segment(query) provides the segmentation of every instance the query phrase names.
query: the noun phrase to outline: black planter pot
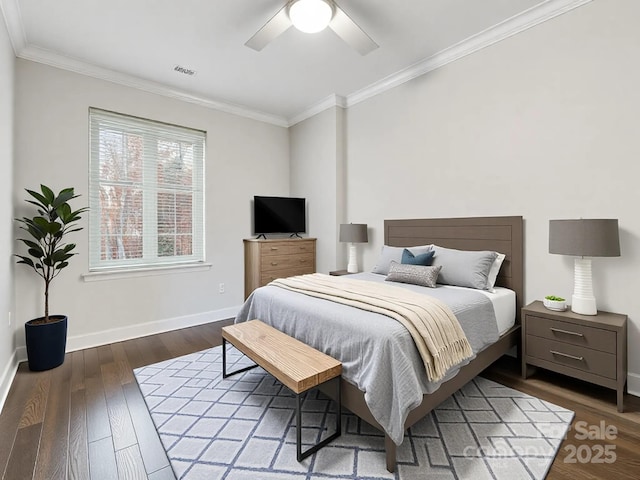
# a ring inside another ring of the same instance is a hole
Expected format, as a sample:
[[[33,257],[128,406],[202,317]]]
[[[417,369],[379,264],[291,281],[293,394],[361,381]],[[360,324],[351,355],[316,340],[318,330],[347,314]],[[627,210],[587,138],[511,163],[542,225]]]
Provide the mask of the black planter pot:
[[[55,320],[48,323],[36,323],[44,318],[43,317],[28,321],[25,325],[25,335],[29,369],[33,371],[42,371],[51,369],[61,365],[64,361],[66,345],[67,331],[67,316],[61,315],[50,315],[50,320]]]

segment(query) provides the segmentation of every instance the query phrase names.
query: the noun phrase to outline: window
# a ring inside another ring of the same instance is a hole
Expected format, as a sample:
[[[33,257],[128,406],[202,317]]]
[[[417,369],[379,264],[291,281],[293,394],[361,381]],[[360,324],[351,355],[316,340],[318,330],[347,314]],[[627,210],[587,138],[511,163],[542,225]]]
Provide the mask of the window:
[[[90,108],[90,182],[89,189],[90,213],[90,272],[114,268],[122,269],[204,262],[204,221],[203,208],[204,132]]]

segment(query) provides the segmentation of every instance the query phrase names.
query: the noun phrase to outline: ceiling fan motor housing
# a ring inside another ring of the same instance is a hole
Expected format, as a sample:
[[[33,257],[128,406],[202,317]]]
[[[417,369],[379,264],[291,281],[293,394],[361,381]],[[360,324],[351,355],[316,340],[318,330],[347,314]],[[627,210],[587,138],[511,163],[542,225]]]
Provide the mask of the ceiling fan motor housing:
[[[323,0],[295,0],[288,5],[288,14],[291,21],[297,29],[305,33],[316,33],[325,29],[330,22],[334,14],[333,3]]]

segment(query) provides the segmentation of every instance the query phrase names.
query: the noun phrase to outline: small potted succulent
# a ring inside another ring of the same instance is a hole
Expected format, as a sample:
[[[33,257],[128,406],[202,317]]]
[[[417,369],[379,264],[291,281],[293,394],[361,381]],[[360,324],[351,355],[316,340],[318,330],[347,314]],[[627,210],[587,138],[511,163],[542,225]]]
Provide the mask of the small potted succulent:
[[[552,295],[547,295],[549,296],[545,296],[543,303],[545,307],[551,310],[558,311],[565,311],[567,308],[565,299],[561,297]]]
[[[73,211],[68,202],[77,197],[73,188],[62,189],[57,195],[47,186],[41,185],[41,192],[25,189],[30,196],[26,202],[36,207],[36,214],[32,217],[15,218],[21,228],[26,232],[25,238],[18,238],[27,248],[27,255],[16,254],[18,264],[25,264],[44,280],[44,316],[25,322],[25,334],[27,353],[30,370],[37,371],[48,370],[63,364],[66,346],[67,315],[49,315],[49,294],[51,283],[69,263],[69,259],[74,255],[75,243],[65,243],[69,234],[83,229],[76,224],[87,207]]]

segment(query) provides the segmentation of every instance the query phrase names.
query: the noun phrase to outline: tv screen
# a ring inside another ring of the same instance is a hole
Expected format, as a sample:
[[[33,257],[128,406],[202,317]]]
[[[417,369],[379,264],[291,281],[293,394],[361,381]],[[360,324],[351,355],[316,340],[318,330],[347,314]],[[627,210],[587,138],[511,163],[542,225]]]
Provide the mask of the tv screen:
[[[306,211],[304,198],[278,197],[254,196],[254,233],[258,234],[273,233],[299,233],[306,232]]]

